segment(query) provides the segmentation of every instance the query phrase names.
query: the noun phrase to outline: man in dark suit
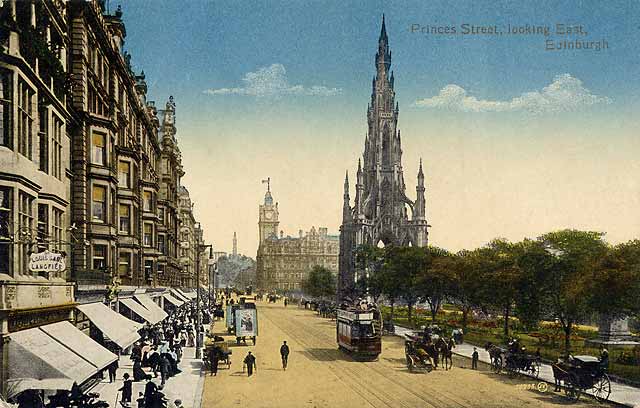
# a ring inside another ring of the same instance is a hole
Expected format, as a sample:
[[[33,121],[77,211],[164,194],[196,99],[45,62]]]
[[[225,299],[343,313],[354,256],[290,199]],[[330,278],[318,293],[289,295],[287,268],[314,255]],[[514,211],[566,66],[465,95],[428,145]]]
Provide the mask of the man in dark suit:
[[[289,348],[286,341],[284,341],[282,346],[280,347],[280,351],[282,362],[283,370],[286,370],[288,362],[288,356],[290,352]]]

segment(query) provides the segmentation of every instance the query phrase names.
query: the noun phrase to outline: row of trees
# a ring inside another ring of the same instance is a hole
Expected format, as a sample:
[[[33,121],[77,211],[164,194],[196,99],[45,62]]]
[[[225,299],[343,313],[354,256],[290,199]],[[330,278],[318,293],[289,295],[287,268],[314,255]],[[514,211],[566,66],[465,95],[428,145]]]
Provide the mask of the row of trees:
[[[436,247],[360,247],[356,259],[359,270],[366,271],[367,278],[360,281],[359,292],[367,292],[377,301],[382,295],[390,302],[392,317],[394,305],[400,300],[408,305],[408,317],[411,322],[413,308],[417,302],[427,302],[434,322],[444,300],[455,304],[462,313],[462,326],[466,327],[471,310],[500,311],[504,319],[504,337],[509,336],[509,317],[516,316],[526,328],[535,328],[541,319],[558,319],[564,332],[565,351],[570,350],[570,337],[575,325],[596,313],[617,317],[640,315],[640,241],[636,240],[614,246],[607,244],[603,238],[604,233],[573,230],[562,230],[514,243],[497,238],[485,246],[471,251],[465,250],[455,253]]]

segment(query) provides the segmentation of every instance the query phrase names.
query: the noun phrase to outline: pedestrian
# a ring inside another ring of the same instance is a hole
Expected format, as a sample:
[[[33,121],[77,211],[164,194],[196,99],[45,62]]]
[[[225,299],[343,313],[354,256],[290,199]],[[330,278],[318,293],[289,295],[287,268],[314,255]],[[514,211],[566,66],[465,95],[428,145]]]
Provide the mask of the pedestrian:
[[[139,392],[139,395],[136,401],[137,403],[137,408],[144,408],[145,398],[143,393],[141,392]]]
[[[121,406],[122,405],[128,407],[131,402],[132,396],[132,381],[129,374],[125,373],[123,377],[124,378],[123,382],[123,386],[118,390],[122,392]]]
[[[280,353],[282,361],[283,370],[286,370],[288,361],[288,356],[290,352],[290,350],[288,346],[286,341],[283,341],[283,345],[280,348]]]
[[[161,386],[164,386],[169,375],[170,369],[170,363],[166,356],[166,355],[163,354],[160,358],[159,364],[161,376]]]
[[[607,349],[604,344],[601,344],[600,362],[600,366],[604,369],[608,369],[609,363],[609,353]]]
[[[287,307],[288,303],[288,301],[286,297],[284,300],[284,307]]]
[[[479,353],[478,352],[476,347],[474,347],[473,350],[474,350],[472,354],[472,369],[477,370],[478,366]]]
[[[252,376],[254,369],[257,371],[256,359],[254,355],[253,356],[251,351],[250,350],[244,360],[244,364],[245,364],[247,368],[247,372],[249,377]]]
[[[118,360],[113,361],[108,367],[109,381],[111,383],[115,381],[116,380],[116,376],[117,370],[119,366],[118,364]]]
[[[218,347],[212,347],[210,351],[208,356],[210,365],[211,375],[216,376],[217,376],[217,373],[219,361],[219,351]]]
[[[157,385],[151,380],[149,378],[145,386],[144,397],[144,406],[145,408],[149,408],[153,406],[154,400],[158,391]]]

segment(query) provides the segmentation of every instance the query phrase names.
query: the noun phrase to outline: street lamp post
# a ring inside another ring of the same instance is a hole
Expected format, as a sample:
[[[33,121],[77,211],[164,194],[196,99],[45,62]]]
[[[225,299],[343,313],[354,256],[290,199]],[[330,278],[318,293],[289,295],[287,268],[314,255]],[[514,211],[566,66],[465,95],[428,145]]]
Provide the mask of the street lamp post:
[[[197,249],[196,262],[196,328],[196,343],[195,358],[198,359],[202,358],[202,353],[201,349],[202,345],[202,334],[201,330],[202,320],[201,314],[202,308],[201,309],[200,288],[200,254],[209,247],[210,253],[209,257],[212,258],[212,245],[198,245]]]

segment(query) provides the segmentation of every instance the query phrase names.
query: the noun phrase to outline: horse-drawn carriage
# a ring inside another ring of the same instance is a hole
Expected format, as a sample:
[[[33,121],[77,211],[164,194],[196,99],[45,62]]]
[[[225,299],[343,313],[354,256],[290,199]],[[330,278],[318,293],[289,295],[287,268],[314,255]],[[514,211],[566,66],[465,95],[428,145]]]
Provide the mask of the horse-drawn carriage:
[[[421,371],[427,373],[433,370],[432,356],[429,356],[427,352],[421,353],[418,340],[412,337],[407,336],[405,343],[405,356],[408,370],[411,372]]]
[[[501,373],[504,369],[511,377],[519,374],[523,374],[537,379],[539,377],[540,365],[540,360],[537,356],[526,353],[520,348],[519,343],[512,342],[507,349],[499,347],[490,343],[485,344],[485,349],[489,352],[492,372]]]
[[[205,350],[203,358],[203,363],[208,370],[210,367],[210,362],[209,358],[211,354],[211,349],[215,350],[218,354],[218,361],[224,363],[229,369],[231,364],[230,356],[232,353],[227,342],[221,337],[217,336],[213,336],[213,338],[207,338],[205,342]]]
[[[441,336],[432,332],[423,330],[423,331],[411,334],[405,334],[405,355],[409,371],[413,371],[419,369],[430,371],[437,368],[440,363],[445,370],[452,368],[453,364],[452,357],[453,353],[452,349],[456,347],[452,339],[448,340]]]
[[[590,356],[571,356],[566,361],[562,361],[552,365],[557,391],[562,382],[567,398],[574,402],[578,400],[581,394],[589,390],[598,401],[602,402],[608,400],[611,392],[611,383],[605,369],[598,358]]]

